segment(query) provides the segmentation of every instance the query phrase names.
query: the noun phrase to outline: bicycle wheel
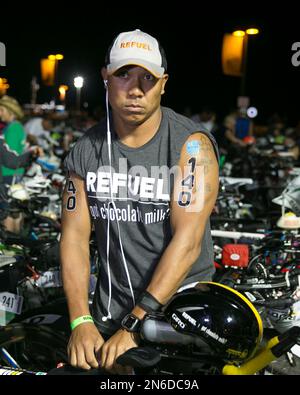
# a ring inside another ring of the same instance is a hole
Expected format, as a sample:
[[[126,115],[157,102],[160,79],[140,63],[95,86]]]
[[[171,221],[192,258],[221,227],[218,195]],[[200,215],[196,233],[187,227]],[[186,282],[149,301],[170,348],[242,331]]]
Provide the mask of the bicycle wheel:
[[[293,355],[293,364],[290,363],[286,355],[283,355],[275,361],[274,361],[269,365],[267,366],[266,371],[271,374],[276,375],[299,375],[300,373],[300,359],[297,355]]]
[[[60,362],[67,362],[67,338],[48,327],[44,326],[37,326],[22,324],[10,324],[4,327],[0,328],[0,365],[4,366],[15,367],[12,359],[18,364],[20,368],[32,371],[41,371],[46,372],[55,367]]]

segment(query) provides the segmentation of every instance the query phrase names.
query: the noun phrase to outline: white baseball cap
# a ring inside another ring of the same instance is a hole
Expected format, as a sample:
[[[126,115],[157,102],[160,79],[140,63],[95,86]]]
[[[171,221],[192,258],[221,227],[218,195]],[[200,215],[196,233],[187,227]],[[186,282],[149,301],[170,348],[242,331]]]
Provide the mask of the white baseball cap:
[[[164,51],[157,40],[149,34],[145,33],[138,29],[137,30],[120,33],[116,38],[110,47],[106,56],[106,65],[109,76],[120,68],[127,65],[133,65],[142,67],[158,78],[161,78],[167,69],[167,63]]]

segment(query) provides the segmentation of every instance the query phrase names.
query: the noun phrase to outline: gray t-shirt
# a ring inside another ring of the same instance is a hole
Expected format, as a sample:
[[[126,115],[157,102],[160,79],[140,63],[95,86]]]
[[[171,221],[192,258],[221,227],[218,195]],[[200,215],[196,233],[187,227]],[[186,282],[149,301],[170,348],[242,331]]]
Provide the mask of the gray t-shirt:
[[[196,123],[166,107],[162,107],[162,119],[159,129],[152,139],[139,148],[128,147],[119,141],[116,134],[112,129],[112,190],[115,207],[111,203],[109,184],[109,161],[105,119],[87,132],[75,145],[66,158],[64,163],[66,170],[74,172],[84,179],[91,217],[94,224],[100,258],[100,271],[93,304],[93,316],[96,324],[101,332],[111,334],[120,327],[120,320],[134,308],[129,282],[131,282],[135,301],[147,287],[159,261],[172,236],[170,224],[170,198],[173,188],[173,178],[172,173],[178,164],[182,147],[191,133],[202,132],[211,139],[218,158],[217,146],[214,139],[209,133],[200,130]],[[209,221],[207,222],[202,244],[201,253],[182,285],[201,280],[210,280],[214,272],[213,259],[213,249]],[[107,231],[109,221],[109,260],[107,260]],[[104,321],[101,319],[108,314],[108,306],[110,307],[111,319]],[[128,269],[128,275],[122,252],[122,248]],[[109,288],[111,284],[111,298],[109,298]]]

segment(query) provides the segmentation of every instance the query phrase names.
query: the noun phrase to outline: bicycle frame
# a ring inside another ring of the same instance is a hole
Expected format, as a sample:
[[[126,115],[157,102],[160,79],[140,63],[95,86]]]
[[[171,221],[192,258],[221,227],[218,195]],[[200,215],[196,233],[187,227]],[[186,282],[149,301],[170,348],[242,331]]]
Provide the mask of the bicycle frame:
[[[297,343],[297,339],[300,335],[300,327],[293,327],[286,332],[270,339],[266,346],[262,348],[260,352],[251,359],[240,366],[226,365],[222,368],[222,375],[252,375],[256,373],[269,365],[271,362],[276,360],[293,346]]]

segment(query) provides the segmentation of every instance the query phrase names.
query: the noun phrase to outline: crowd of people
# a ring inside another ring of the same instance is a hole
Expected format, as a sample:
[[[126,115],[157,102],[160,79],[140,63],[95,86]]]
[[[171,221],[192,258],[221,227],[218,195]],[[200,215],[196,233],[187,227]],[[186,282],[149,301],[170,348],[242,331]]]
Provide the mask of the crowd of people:
[[[269,141],[282,146],[287,150],[293,152],[296,160],[300,157],[299,147],[300,143],[300,121],[295,125],[290,125],[286,119],[276,113],[272,115],[262,124],[257,124],[254,119],[248,118],[246,108],[238,108],[229,112],[225,117],[220,118],[216,110],[203,104],[198,112],[187,115],[193,121],[199,125],[199,130],[205,130],[213,134],[220,149],[228,150],[233,147],[240,148],[254,142],[257,137],[263,137]],[[0,132],[9,148],[20,154],[24,152],[26,146],[37,145],[45,149],[51,141],[51,134],[56,131],[67,135],[66,139],[72,140],[72,130],[79,130],[83,133],[100,121],[105,115],[101,108],[101,117],[98,116],[100,106],[91,114],[83,113],[71,118],[67,112],[63,116],[50,112],[25,114],[21,106],[15,98],[5,95],[0,100]],[[15,182],[19,180],[24,172],[23,168],[13,170],[3,166],[2,173],[5,183],[11,184],[13,174]],[[63,148],[67,151],[70,147],[66,144]]]
[[[8,186],[21,180],[26,167],[30,165],[33,156],[21,155],[27,152],[36,152],[36,156],[40,155],[42,150],[46,151],[53,142],[53,133],[58,130],[63,135],[61,146],[66,155],[74,138],[73,133],[75,129],[84,133],[100,121],[99,113],[103,117],[105,113],[97,108],[93,114],[83,113],[79,116],[71,118],[67,112],[63,116],[54,112],[34,113],[26,113],[19,102],[13,97],[5,95],[0,100],[0,133],[2,148],[11,155],[19,155],[20,159],[8,162],[5,155],[1,154],[0,177],[0,205],[4,207],[5,201],[4,197]],[[283,151],[291,153],[296,161],[300,159],[300,121],[295,126],[290,126],[286,120],[275,112],[263,125],[258,125],[254,119],[249,118],[245,108],[239,108],[229,112],[222,120],[213,108],[204,105],[195,114],[189,114],[189,118],[199,125],[199,130],[205,130],[213,135],[218,145],[220,152],[231,152],[238,153],[240,149],[246,148],[253,144],[258,137],[267,144],[271,143],[280,146]],[[10,230],[16,229],[15,226],[6,226]],[[25,162],[23,158],[29,158]],[[10,223],[6,218],[6,224]]]
[[[21,181],[25,170],[31,164],[33,156],[28,156],[25,152],[35,152],[37,157],[53,143],[53,133],[58,130],[63,134],[61,146],[66,155],[74,138],[73,131],[77,130],[84,133],[99,122],[100,118],[95,114],[83,114],[71,119],[67,113],[62,116],[52,112],[26,114],[20,103],[13,97],[5,95],[0,99],[0,135],[1,149],[15,159],[9,161],[2,152],[0,159],[0,207],[4,207],[7,186]],[[257,125],[254,119],[248,118],[246,109],[240,108],[230,112],[221,120],[215,110],[207,106],[202,106],[199,112],[189,115],[190,119],[199,125],[199,130],[205,130],[212,134],[217,142],[220,152],[235,152],[253,145],[258,137],[267,144],[271,143],[281,146],[281,150],[291,153],[296,161],[300,159],[300,120],[296,126],[290,126],[286,120],[276,113],[269,118],[264,125]],[[6,219],[7,229],[14,230],[15,226],[8,225],[10,221]],[[105,112],[101,111],[102,117]],[[18,160],[16,155],[20,156]]]
[[[285,118],[275,113],[272,115],[261,125],[256,123],[254,118],[249,118],[246,108],[239,108],[229,112],[222,120],[218,119],[217,113],[209,107],[203,106],[199,112],[191,115],[191,119],[200,124],[205,129],[211,132],[214,136],[218,143],[219,148],[226,151],[244,148],[254,143],[256,139],[260,137],[264,139],[265,144],[270,143],[281,145],[282,150],[292,153],[295,159],[298,160],[300,156],[300,121],[295,126],[290,126]]]

